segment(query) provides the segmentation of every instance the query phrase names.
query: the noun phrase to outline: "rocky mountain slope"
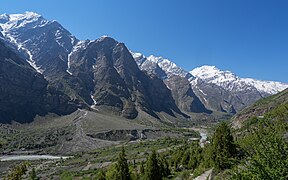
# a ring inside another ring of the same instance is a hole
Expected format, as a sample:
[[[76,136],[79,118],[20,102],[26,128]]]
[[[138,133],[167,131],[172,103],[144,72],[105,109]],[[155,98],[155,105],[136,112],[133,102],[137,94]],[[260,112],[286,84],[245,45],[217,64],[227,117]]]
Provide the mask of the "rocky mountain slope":
[[[26,61],[22,59],[14,52],[10,48],[6,46],[4,42],[0,38],[0,82],[1,86],[0,91],[0,122],[3,123],[11,122],[11,120],[22,122],[32,121],[36,114],[43,115],[47,114],[49,112],[60,114],[67,114],[74,111],[78,108],[67,96],[62,93],[57,91],[49,86],[48,83],[41,74],[37,73]]]
[[[44,75],[46,79],[50,82],[50,84],[58,90],[70,96],[70,98],[79,100],[82,104],[90,103],[92,103],[89,93],[85,87],[85,84],[78,78],[69,75],[66,71],[68,67],[68,56],[73,47],[78,41],[74,36],[73,36],[56,21],[48,21],[40,15],[32,12],[26,12],[23,14],[4,14],[0,16],[0,25],[2,34],[6,39],[14,48],[23,59],[26,59],[29,64],[38,72]]]
[[[212,109],[225,112],[234,113],[239,111],[249,105],[262,98],[267,96],[272,95],[281,91],[288,87],[288,84],[278,82],[268,81],[262,81],[249,78],[241,78],[229,71],[222,71],[214,66],[201,66],[203,67],[196,68],[190,72],[196,78],[190,80],[191,83],[195,92],[206,106]]]
[[[189,73],[181,68],[171,61],[162,57],[157,57],[152,55],[147,57],[142,54],[129,51],[125,45],[109,37],[104,36],[96,40],[79,40],[57,22],[47,20],[40,15],[32,12],[26,12],[22,14],[6,14],[0,15],[0,38],[19,56],[24,59],[40,74],[48,81],[50,88],[67,95],[70,101],[77,102],[78,106],[86,109],[112,112],[127,118],[136,118],[141,111],[159,119],[158,113],[164,112],[173,117],[179,116],[188,117],[181,112],[209,113],[217,111],[233,114],[261,98],[275,93],[286,88],[287,84],[250,79],[240,78],[231,72],[223,71],[211,66],[205,66],[195,69]]]
[[[243,126],[248,120],[254,117],[257,117],[261,119],[265,114],[266,113],[278,108],[282,106],[284,113],[286,110],[286,117],[288,114],[288,89],[285,89],[284,91],[260,100],[251,105],[252,106],[247,107],[240,112],[235,115],[232,119],[232,126],[235,128],[239,128]],[[279,115],[281,115],[279,111]]]
[[[42,16],[32,12],[27,12],[23,14],[5,14],[0,16],[0,23],[1,31],[5,38],[10,42],[23,58],[26,58],[32,67],[44,76],[55,89],[69,95],[70,98],[78,101],[82,107],[91,108],[97,110],[102,109],[114,112],[127,118],[133,118],[137,117],[139,111],[143,111],[158,119],[157,112],[164,112],[172,116],[178,115],[185,116],[176,105],[171,93],[162,80],[156,77],[151,77],[140,71],[132,56],[123,43],[120,43],[109,37],[102,37],[96,40],[92,40],[80,41],[73,36],[56,21],[49,21],[43,18]]]
[[[150,74],[155,74],[160,78],[164,79],[167,85],[174,83],[175,79],[173,76],[178,76],[186,79],[190,82],[193,92],[206,108],[215,111],[219,111],[234,114],[249,105],[262,98],[279,92],[288,87],[288,84],[271,81],[262,81],[250,78],[241,78],[229,71],[223,71],[213,66],[204,66],[196,68],[189,72],[186,71],[179,67],[174,63],[167,59],[160,57],[156,57],[152,55],[148,57],[140,53],[132,53],[135,60],[140,68]],[[182,88],[186,84],[178,84],[172,92],[174,92],[174,97],[180,96],[175,94],[178,89]],[[180,101],[176,98],[175,101]]]
[[[170,77],[171,76],[177,76],[184,77],[188,79],[192,77],[193,77],[190,73],[181,68],[171,61],[167,59],[162,57],[158,57],[153,55],[151,55],[147,57],[144,55],[140,53],[131,52],[131,53],[137,64],[140,68],[142,70],[144,70],[150,73],[156,74],[159,78],[166,79]]]
[[[81,78],[91,89],[91,96],[94,102],[94,106],[104,106],[112,108],[120,113],[125,117],[130,118],[134,118],[138,115],[138,110],[142,110],[157,118],[156,112],[166,112],[174,117],[174,113],[182,114],[175,104],[170,92],[162,81],[156,77],[152,77],[148,76],[139,69],[132,56],[124,44],[120,43],[109,37],[102,37],[95,41],[83,42],[87,45],[80,45],[69,55],[69,72],[74,76]]]
[[[164,81],[166,85],[171,91],[174,99],[177,105],[181,110],[185,112],[206,113],[210,113],[213,111],[208,110],[203,104],[200,100],[195,94],[188,80],[189,79],[194,77],[188,72],[179,67],[174,63],[162,57],[157,57],[152,55],[148,57],[140,53],[131,52],[137,64],[141,70],[147,72],[151,76],[156,76]]]

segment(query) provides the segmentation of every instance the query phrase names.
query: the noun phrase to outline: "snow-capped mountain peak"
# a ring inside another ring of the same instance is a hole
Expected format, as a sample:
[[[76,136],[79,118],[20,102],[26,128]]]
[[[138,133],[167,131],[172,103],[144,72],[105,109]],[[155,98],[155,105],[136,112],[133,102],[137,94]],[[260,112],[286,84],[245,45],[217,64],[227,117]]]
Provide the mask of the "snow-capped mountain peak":
[[[262,95],[262,93],[273,94],[277,93],[287,88],[288,88],[288,84],[272,81],[263,81],[250,78],[241,78],[229,71],[223,71],[214,66],[203,65],[205,66],[198,67],[189,72],[197,78],[195,79],[190,81],[192,85],[196,86],[199,79],[208,83],[215,84],[229,91],[241,91],[248,88],[256,88]]]
[[[151,55],[147,57],[147,60],[153,62],[157,63],[159,66],[161,68],[167,72],[173,74],[178,75],[184,77],[186,76],[187,72],[183,70],[183,69],[179,67],[174,63],[167,59],[160,56],[161,57],[153,56],[155,55]]]
[[[30,64],[35,69],[40,73],[44,73],[47,68],[46,63],[48,58],[55,59],[61,59],[61,61],[68,62],[67,57],[71,51],[73,47],[78,41],[73,35],[64,28],[58,22],[54,20],[47,20],[39,14],[32,12],[26,12],[22,14],[4,14],[0,15],[0,31],[3,35],[3,38],[7,39],[19,52],[21,56],[27,60]],[[60,57],[53,51],[62,52]],[[50,57],[42,57],[43,54],[49,54]],[[34,58],[39,56],[43,58]],[[51,50],[50,54],[47,52]],[[52,65],[54,63],[48,62]]]
[[[150,70],[154,68],[157,68],[157,65],[163,71],[165,72],[166,76],[174,75],[178,75],[179,76],[189,78],[193,76],[188,72],[184,70],[168,59],[158,56],[151,55],[147,57],[144,55],[140,53],[131,52],[132,55],[136,62],[140,68],[140,69],[147,70],[149,69]],[[149,65],[149,66],[146,65],[150,64]]]
[[[16,29],[22,28],[28,26],[35,26],[35,22],[38,25],[42,25],[47,23],[48,21],[46,20],[40,15],[36,13],[32,12],[26,12],[22,14],[4,14],[0,15],[0,25],[4,32],[9,31]]]
[[[279,82],[271,81],[263,81],[257,80],[250,78],[241,78],[242,81],[250,85],[255,87],[258,91],[263,92],[265,92],[269,94],[275,94],[279,92],[284,90],[284,89],[288,88],[288,84],[283,83]]]
[[[25,13],[21,14],[7,14],[5,13],[1,15],[0,16],[1,21],[17,21],[25,19],[27,20],[28,19],[36,19],[42,16],[34,12],[32,12],[26,11]]]
[[[21,14],[11,14],[9,15],[10,19],[8,20],[13,21],[14,21],[26,19],[36,19],[42,16],[34,12],[32,12],[26,11],[25,13]],[[7,17],[7,14],[6,15]]]
[[[214,83],[221,83],[229,81],[234,81],[240,78],[233,73],[229,71],[222,71],[216,67],[215,66],[211,66],[205,65],[194,69],[191,71],[190,72],[193,76],[210,81]]]

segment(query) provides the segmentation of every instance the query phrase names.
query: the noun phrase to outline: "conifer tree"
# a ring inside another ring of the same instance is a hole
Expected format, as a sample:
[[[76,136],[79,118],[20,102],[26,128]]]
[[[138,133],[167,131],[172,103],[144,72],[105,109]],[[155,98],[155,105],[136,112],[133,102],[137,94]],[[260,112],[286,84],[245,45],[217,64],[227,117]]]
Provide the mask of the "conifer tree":
[[[162,175],[160,167],[158,164],[157,155],[155,150],[153,150],[151,155],[149,157],[147,162],[146,163],[146,168],[145,175],[144,179],[147,180],[160,180],[162,179]]]
[[[32,168],[32,170],[30,174],[30,180],[38,180],[39,179],[36,174],[35,168]]]
[[[233,137],[231,134],[231,131],[227,123],[223,122],[217,127],[212,139],[212,151],[211,156],[212,162],[215,168],[221,170],[226,169],[231,167],[231,158],[235,157],[236,155],[236,146],[234,142]]]
[[[106,180],[106,176],[105,171],[101,169],[98,173],[97,176],[97,178],[95,179],[100,180]]]
[[[160,172],[161,170],[162,177],[168,177],[171,173],[169,167],[169,165],[165,157],[164,156],[160,156],[159,161],[159,163],[158,163],[160,167]]]
[[[140,174],[143,175],[144,175],[145,171],[144,165],[143,161],[141,161],[140,166]]]
[[[125,150],[123,146],[122,149],[122,150],[119,155],[117,163],[117,170],[119,174],[119,180],[131,180],[131,176],[130,174],[128,165],[125,153]]]

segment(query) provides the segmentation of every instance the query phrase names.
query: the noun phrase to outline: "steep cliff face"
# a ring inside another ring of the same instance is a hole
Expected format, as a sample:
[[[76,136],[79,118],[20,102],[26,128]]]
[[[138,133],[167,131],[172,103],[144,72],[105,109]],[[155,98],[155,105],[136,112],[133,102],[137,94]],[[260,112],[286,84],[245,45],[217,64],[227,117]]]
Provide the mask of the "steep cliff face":
[[[8,47],[0,40],[0,111],[0,122],[8,123],[12,120],[20,122],[27,122],[32,121],[36,114],[43,115],[49,112],[53,112],[59,114],[67,114],[72,112],[76,110],[76,105],[69,101],[68,97],[61,93],[48,88],[48,83],[41,74],[37,73],[27,62],[22,59],[14,52]]]
[[[194,77],[190,73],[177,66],[176,64],[162,57],[157,57],[152,55],[147,57],[140,53],[132,53],[133,57],[140,69],[145,72],[152,77],[155,76],[163,80],[171,92],[174,99],[178,108],[186,112],[205,113],[211,113],[211,111],[207,109],[195,94],[192,89],[188,79]]]
[[[3,34],[10,42],[14,44],[17,48],[27,60],[30,64],[33,67],[39,72],[44,74],[46,76],[50,76],[57,73],[67,70],[67,57],[73,46],[78,40],[73,36],[56,21],[49,21],[44,18],[40,15],[32,12],[26,12],[23,14],[4,14],[0,16],[0,22],[1,30]]]
[[[182,113],[175,104],[170,91],[168,90],[163,81],[155,77],[149,77],[139,69],[132,56],[124,44],[120,43],[109,37],[102,37],[95,41],[86,42],[81,42],[82,44],[78,44],[78,48],[74,50],[69,57],[69,72],[75,76],[81,78],[91,88],[91,97],[94,103],[93,106],[106,106],[120,112],[125,117],[130,118],[134,118],[138,115],[138,110],[142,110],[156,117],[155,112],[165,112],[171,115],[174,113]]]
[[[186,112],[203,113],[212,113],[212,111],[207,109],[202,103],[198,97],[197,97],[192,88],[191,85],[187,79],[179,76],[172,76],[166,80],[165,81],[165,82],[167,86],[172,92],[173,97],[175,100],[178,107],[182,110]]]
[[[24,59],[39,73],[43,74],[46,80],[48,80],[50,85],[54,87],[58,91],[60,91],[66,94],[71,98],[79,101],[84,107],[86,103],[91,103],[90,96],[85,83],[80,79],[70,75],[67,71],[68,65],[68,57],[74,46],[78,41],[69,31],[64,28],[56,21],[51,21],[47,20],[40,15],[32,12],[26,12],[23,14],[5,14],[0,16],[0,21],[1,31],[7,42],[14,48],[18,55]]]
[[[95,109],[103,108],[114,111],[127,118],[135,118],[138,114],[138,110],[142,110],[157,118],[156,112],[165,112],[174,115],[173,113],[182,114],[175,104],[170,92],[162,81],[156,77],[149,77],[139,69],[132,56],[123,43],[120,43],[109,37],[102,37],[96,40],[79,41],[68,31],[55,21],[48,21],[40,15],[31,12],[27,12],[23,14],[1,15],[0,20],[1,31],[6,39],[13,44],[23,58],[26,58],[28,63],[48,80],[51,87],[66,94],[72,99],[79,102],[83,107],[88,106]]]

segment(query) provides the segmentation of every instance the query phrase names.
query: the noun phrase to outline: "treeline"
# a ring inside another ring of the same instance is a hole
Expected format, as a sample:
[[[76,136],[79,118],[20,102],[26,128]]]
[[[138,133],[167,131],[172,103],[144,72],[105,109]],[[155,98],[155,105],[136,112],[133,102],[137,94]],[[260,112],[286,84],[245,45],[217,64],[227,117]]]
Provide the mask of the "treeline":
[[[151,179],[160,180],[164,178],[169,176],[171,174],[169,166],[167,160],[163,157],[165,156],[159,156],[159,153],[158,155],[154,149],[152,152],[145,163],[142,161],[138,163],[138,166],[134,163],[129,166],[128,161],[127,162],[125,151],[123,146],[121,153],[119,154],[118,161],[113,165],[108,168],[108,170],[103,170],[103,169],[98,172],[96,179],[101,180],[130,180],[137,179],[149,180]]]
[[[135,163],[128,163],[123,149],[118,158],[118,162],[106,170],[101,170],[95,179],[108,180],[112,179],[126,180],[124,179],[133,180],[154,180],[180,178],[181,179],[192,179],[209,169],[213,169],[213,176],[217,179],[259,179],[284,180],[288,179],[288,145],[287,141],[288,137],[288,127],[287,123],[288,119],[288,106],[284,105],[266,114],[264,118],[258,119],[255,123],[255,118],[251,118],[254,122],[253,126],[246,130],[246,135],[236,140],[233,138],[230,126],[227,123],[223,122],[218,125],[211,139],[211,143],[202,148],[199,146],[198,142],[186,142],[175,149],[160,153],[153,151],[148,157],[146,162],[142,161]]]
[[[96,179],[101,180],[156,180],[169,179],[177,177],[185,179],[199,175],[208,169],[214,167],[219,170],[231,167],[231,159],[235,157],[237,152],[230,129],[226,123],[221,123],[214,134],[212,143],[204,148],[200,147],[199,143],[194,141],[190,142],[186,142],[178,146],[177,148],[158,153],[153,149],[145,162],[142,160],[138,162],[132,161],[127,161],[124,147],[119,155],[117,162],[109,167],[107,170],[103,169],[98,172]]]

